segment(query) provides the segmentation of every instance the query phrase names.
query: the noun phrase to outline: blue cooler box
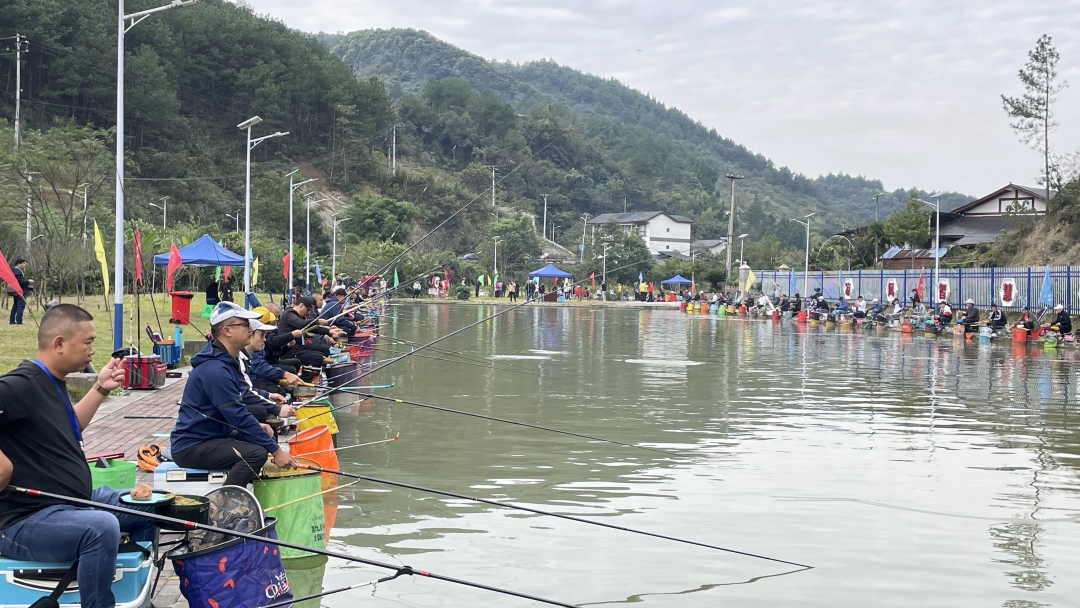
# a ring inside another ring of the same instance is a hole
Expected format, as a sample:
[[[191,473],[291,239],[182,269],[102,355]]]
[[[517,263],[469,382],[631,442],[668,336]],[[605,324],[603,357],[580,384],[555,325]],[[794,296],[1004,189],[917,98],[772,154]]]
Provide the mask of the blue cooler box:
[[[38,599],[49,595],[56,586],[59,580],[70,568],[71,564],[17,561],[0,556],[0,608],[25,608]],[[145,556],[140,552],[127,552],[118,554],[112,590],[116,599],[116,608],[144,608],[150,606],[150,590],[153,571],[152,557]],[[81,604],[76,580],[58,600],[62,607],[75,607]],[[148,550],[152,550],[151,543],[138,543]]]

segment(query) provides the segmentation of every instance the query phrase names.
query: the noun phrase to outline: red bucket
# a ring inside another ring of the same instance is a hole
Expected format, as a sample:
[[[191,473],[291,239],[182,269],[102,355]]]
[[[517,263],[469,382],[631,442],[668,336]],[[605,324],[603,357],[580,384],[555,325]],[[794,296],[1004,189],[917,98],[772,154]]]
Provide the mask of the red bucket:
[[[774,321],[779,321],[780,315],[780,311],[778,310],[773,310],[771,313],[771,319]]]
[[[1020,327],[1015,327],[1012,331],[1012,342],[1019,343],[1023,343],[1027,341],[1028,335],[1028,329]]]
[[[806,323],[808,313],[805,311],[799,311],[797,315],[797,321],[800,323]]]

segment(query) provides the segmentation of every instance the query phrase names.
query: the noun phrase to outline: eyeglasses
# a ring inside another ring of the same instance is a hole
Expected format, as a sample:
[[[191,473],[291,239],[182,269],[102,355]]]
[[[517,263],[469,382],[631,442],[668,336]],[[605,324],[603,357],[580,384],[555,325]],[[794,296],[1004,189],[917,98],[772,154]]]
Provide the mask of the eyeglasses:
[[[253,335],[255,330],[251,329],[250,325],[247,323],[233,323],[235,324],[230,324],[223,327],[226,329],[232,327],[243,327],[247,329],[249,335]]]

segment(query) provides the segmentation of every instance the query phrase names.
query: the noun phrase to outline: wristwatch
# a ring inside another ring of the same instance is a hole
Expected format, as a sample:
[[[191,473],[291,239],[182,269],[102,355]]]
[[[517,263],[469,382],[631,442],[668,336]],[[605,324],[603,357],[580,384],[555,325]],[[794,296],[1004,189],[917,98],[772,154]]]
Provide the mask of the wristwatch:
[[[111,390],[104,388],[99,382],[95,382],[92,388],[100,394],[105,397],[109,397]]]

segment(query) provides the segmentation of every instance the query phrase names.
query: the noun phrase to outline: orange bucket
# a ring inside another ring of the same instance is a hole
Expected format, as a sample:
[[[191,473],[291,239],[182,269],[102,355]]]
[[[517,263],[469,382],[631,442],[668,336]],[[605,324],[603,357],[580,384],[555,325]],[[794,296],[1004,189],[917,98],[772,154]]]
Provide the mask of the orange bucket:
[[[332,440],[332,436],[327,425],[323,424],[307,428],[299,431],[292,437],[288,439],[289,453],[295,457],[304,457],[310,459],[322,468],[337,470],[339,466],[339,461]],[[323,474],[324,479],[333,475]]]
[[[1012,341],[1016,343],[1026,343],[1028,336],[1028,329],[1021,327],[1017,327],[1012,329]]]

